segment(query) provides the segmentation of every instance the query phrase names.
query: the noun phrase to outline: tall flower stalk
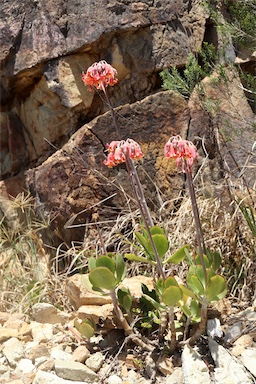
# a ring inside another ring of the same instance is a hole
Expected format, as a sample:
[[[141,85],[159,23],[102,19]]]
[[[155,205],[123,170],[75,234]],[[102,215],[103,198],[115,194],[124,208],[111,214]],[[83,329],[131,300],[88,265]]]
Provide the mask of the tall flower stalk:
[[[157,265],[158,274],[163,278],[165,278],[164,270],[157,250],[151,234],[150,229],[153,225],[153,221],[148,207],[146,201],[143,189],[133,160],[143,158],[143,154],[138,143],[131,139],[123,140],[120,127],[117,121],[116,114],[109,97],[107,87],[115,85],[118,81],[116,77],[117,71],[110,65],[104,61],[96,63],[89,67],[86,73],[83,73],[82,78],[83,82],[92,89],[102,90],[103,91],[112,116],[113,121],[119,141],[114,141],[107,145],[108,157],[103,163],[109,167],[116,166],[121,163],[125,163],[134,193],[149,239],[151,243]]]
[[[201,264],[203,269],[204,279],[205,284],[204,289],[206,288],[207,280],[207,272],[204,258],[204,254],[206,254],[206,249],[203,234],[199,213],[195,192],[192,175],[192,168],[197,159],[198,159],[199,155],[195,146],[192,142],[187,140],[184,140],[178,135],[170,138],[165,145],[164,150],[164,155],[168,158],[176,160],[177,167],[182,169],[182,170],[186,175],[188,186],[192,207],[193,214],[195,222],[196,236],[200,259]],[[197,330],[194,335],[190,339],[190,344],[193,344],[201,335],[204,331],[206,326],[207,318],[207,302],[205,297],[204,297],[201,309],[201,321]]]

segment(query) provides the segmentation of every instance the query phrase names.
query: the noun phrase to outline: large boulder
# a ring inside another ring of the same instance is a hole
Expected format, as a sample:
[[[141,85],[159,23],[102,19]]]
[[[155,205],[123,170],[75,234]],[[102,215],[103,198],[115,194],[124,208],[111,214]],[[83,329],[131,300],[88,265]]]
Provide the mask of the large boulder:
[[[42,208],[45,215],[51,215],[53,232],[58,234],[59,238],[66,242],[77,241],[82,241],[85,231],[84,224],[103,221],[107,219],[115,221],[118,215],[127,208],[127,200],[134,209],[134,197],[125,166],[121,165],[115,168],[109,169],[102,163],[106,156],[104,152],[107,143],[118,138],[112,121],[111,114],[107,112],[91,121],[78,130],[62,148],[50,157],[41,165],[27,172],[27,184],[32,193],[36,197],[38,206]],[[186,136],[189,119],[189,115],[186,101],[178,94],[168,91],[161,91],[131,105],[127,104],[117,109],[118,119],[124,139],[130,137],[139,143],[145,155],[142,161],[137,162],[137,167],[144,187],[147,201],[152,210],[156,212],[163,202],[177,196],[183,185],[183,175],[177,173],[175,164],[164,158],[163,153],[164,145],[170,136],[177,134]],[[111,200],[100,202],[112,195]]]
[[[21,2],[9,0],[3,3],[0,10],[1,72],[1,96],[2,100],[1,135],[1,173],[3,178],[18,174],[20,170],[39,165],[58,148],[65,144],[73,133],[93,118],[105,112],[107,108],[98,95],[88,91],[81,81],[81,72],[85,70],[95,61],[105,59],[118,69],[119,82],[111,94],[112,103],[116,106],[140,100],[160,87],[159,71],[170,65],[183,66],[190,51],[197,52],[201,45],[204,37],[206,18],[204,9],[198,0],[186,0],[178,3],[174,0],[133,2],[113,0],[97,2],[89,0],[81,1],[47,0],[37,1],[25,0]]]

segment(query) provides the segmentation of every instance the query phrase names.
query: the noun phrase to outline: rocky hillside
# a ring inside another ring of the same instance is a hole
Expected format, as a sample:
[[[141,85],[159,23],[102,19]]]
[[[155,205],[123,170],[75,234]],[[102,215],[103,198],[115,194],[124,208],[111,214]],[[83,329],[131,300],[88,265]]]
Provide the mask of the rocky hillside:
[[[253,145],[255,139],[254,114],[246,98],[238,74],[238,68],[226,63],[229,59],[236,63],[241,62],[252,68],[254,58],[252,48],[245,58],[238,57],[230,37],[229,42],[217,29],[209,10],[201,1],[196,0],[179,2],[175,1],[102,1],[100,6],[94,1],[25,1],[7,0],[1,8],[1,159],[2,193],[14,196],[25,189],[30,190],[44,214],[50,216],[55,234],[51,240],[55,246],[63,241],[82,240],[84,229],[65,229],[65,223],[74,215],[86,209],[85,217],[76,217],[75,224],[115,216],[125,198],[120,192],[99,212],[91,207],[117,191],[114,185],[103,180],[116,180],[116,170],[109,171],[102,166],[105,146],[108,140],[116,138],[107,109],[99,94],[89,91],[81,82],[81,74],[95,61],[105,59],[117,69],[119,82],[111,92],[111,102],[117,107],[124,136],[132,136],[141,143],[143,150],[147,153],[141,168],[143,182],[151,181],[147,197],[151,202],[151,208],[156,211],[160,205],[153,182],[160,188],[164,202],[177,196],[183,185],[182,177],[174,175],[172,170],[162,163],[162,148],[167,138],[176,133],[189,137],[196,142],[206,160],[204,181],[207,191],[224,179],[228,172],[233,177],[244,177],[244,183],[252,189],[255,177]],[[181,95],[161,91],[162,80],[159,75],[162,70],[174,66],[183,69],[190,53],[197,55],[204,42],[211,43],[218,49],[225,79],[221,81],[206,78],[202,81],[205,88],[203,97],[195,91],[187,101]],[[124,189],[131,193],[122,169],[117,183],[124,182]],[[170,186],[166,181],[166,174],[170,174],[174,183]]]

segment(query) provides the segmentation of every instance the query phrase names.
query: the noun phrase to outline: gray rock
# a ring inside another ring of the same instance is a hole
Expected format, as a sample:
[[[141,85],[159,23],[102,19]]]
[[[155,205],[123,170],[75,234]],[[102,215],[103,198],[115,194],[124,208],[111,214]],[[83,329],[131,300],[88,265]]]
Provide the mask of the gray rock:
[[[23,357],[23,345],[21,341],[16,338],[12,337],[4,343],[3,352],[4,355],[7,359],[11,367],[15,367],[16,366],[18,361]]]
[[[218,384],[252,384],[253,382],[252,378],[247,373],[243,365],[234,360],[234,359],[231,355],[226,349],[210,338],[209,339],[209,345],[210,351],[216,366],[215,371],[215,383]]]
[[[213,318],[215,319],[209,319],[207,322],[207,334],[213,338],[214,339],[216,337],[222,337],[223,331],[221,329],[220,324],[220,320],[217,318]]]
[[[57,375],[63,379],[81,381],[85,381],[89,383],[93,383],[96,379],[97,378],[97,374],[89,368],[83,364],[78,362],[70,361],[55,360],[55,370]]]
[[[184,376],[184,384],[211,384],[211,380],[210,375],[208,369],[206,365],[202,360],[199,354],[188,345],[185,345],[181,358],[182,360],[182,368]]]
[[[242,322],[237,322],[231,326],[227,331],[224,338],[225,343],[232,343],[242,335],[242,331],[243,325],[242,327]]]
[[[32,384],[86,384],[86,382],[84,381],[75,381],[65,380],[59,377],[54,374],[38,370],[40,371],[37,372]]]

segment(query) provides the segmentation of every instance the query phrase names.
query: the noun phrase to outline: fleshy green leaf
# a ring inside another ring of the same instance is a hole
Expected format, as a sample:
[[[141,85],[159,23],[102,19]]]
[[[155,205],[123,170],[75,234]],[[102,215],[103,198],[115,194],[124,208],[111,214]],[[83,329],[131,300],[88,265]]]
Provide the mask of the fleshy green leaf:
[[[206,284],[204,272],[202,265],[197,265],[196,268],[196,275],[199,280],[203,286],[203,288]]]
[[[216,271],[220,268],[222,260],[220,255],[219,252],[214,252],[212,256],[213,256],[213,261],[212,266],[215,271]]]
[[[123,306],[126,312],[129,312],[131,308],[132,304],[132,299],[130,295],[125,295],[123,299]]]
[[[199,305],[198,301],[194,300],[191,300],[190,307],[191,312],[191,316],[193,317],[197,315],[198,315],[199,309]]]
[[[151,235],[157,234],[161,234],[164,235],[164,231],[161,227],[157,226],[154,226],[150,228],[150,231]]]
[[[171,286],[178,286],[178,284],[175,278],[170,276],[164,281],[164,287],[167,288]]]
[[[219,300],[219,296],[221,298],[224,293],[226,294],[227,288],[226,283],[224,277],[223,277],[219,275],[216,275],[212,277],[206,287],[206,297],[209,302]]]
[[[89,271],[96,267],[96,259],[94,257],[90,257],[88,263],[88,265]]]
[[[192,299],[197,300],[197,297],[195,293],[191,290],[185,286],[183,285],[181,285],[179,286],[185,295],[191,297]]]
[[[94,334],[94,328],[92,324],[89,320],[87,320],[81,323],[79,327],[79,331],[81,334],[82,335],[88,339],[90,339]]]
[[[168,250],[169,248],[169,244],[167,239],[164,235],[160,234],[155,234],[151,236],[155,245],[160,258],[162,259]],[[150,255],[154,256],[154,252],[150,240],[148,240],[147,243],[147,248]]]
[[[100,256],[96,261],[96,267],[105,267],[109,269],[112,273],[115,273],[115,264],[113,260],[108,256]]]
[[[89,279],[91,283],[93,286],[105,289],[110,290],[114,289],[116,285],[116,280],[114,275],[108,268],[104,267],[97,267],[90,271],[89,275]]]
[[[203,255],[204,260],[206,268],[210,268],[212,263],[211,264],[211,260],[209,260],[209,258],[205,255]],[[194,259],[196,265],[201,265],[201,259],[199,253],[197,256],[196,254],[195,261]]]
[[[204,288],[202,284],[196,275],[191,275],[189,280],[187,280],[187,284],[190,289],[195,293],[199,295],[203,295],[204,293]]]
[[[169,287],[165,289],[162,295],[162,300],[167,306],[172,307],[179,302],[180,299],[182,298],[183,294],[182,290],[177,286],[169,286]]]
[[[121,254],[117,254],[115,258],[115,263],[116,275],[117,283],[119,283],[125,278],[127,267],[126,269],[126,265]]]
[[[167,259],[163,262],[163,264],[170,263],[178,264],[179,263],[184,260],[184,259],[186,256],[187,255],[186,250],[188,251],[190,247],[190,245],[185,245],[179,249]]]
[[[117,293],[118,299],[118,300],[120,304],[126,311],[127,312],[129,312],[131,308],[132,302],[132,298],[129,289],[125,287],[121,287],[123,288],[119,288]]]
[[[209,282],[212,277],[216,275],[215,271],[211,268],[212,269],[208,269],[207,272],[207,284]]]
[[[147,247],[147,238],[142,235],[141,233],[137,232],[135,232],[135,234],[136,238],[141,245],[145,250],[147,252],[148,252]]]
[[[191,317],[191,312],[188,306],[187,305],[183,305],[181,308],[183,312],[187,317]]]
[[[161,296],[165,288],[164,282],[163,278],[159,278],[156,283],[156,290],[159,296]]]
[[[155,266],[156,264],[156,262],[147,258],[146,258],[142,256],[138,256],[134,254],[126,254],[124,255],[128,260],[141,262],[146,263],[148,263]]]

